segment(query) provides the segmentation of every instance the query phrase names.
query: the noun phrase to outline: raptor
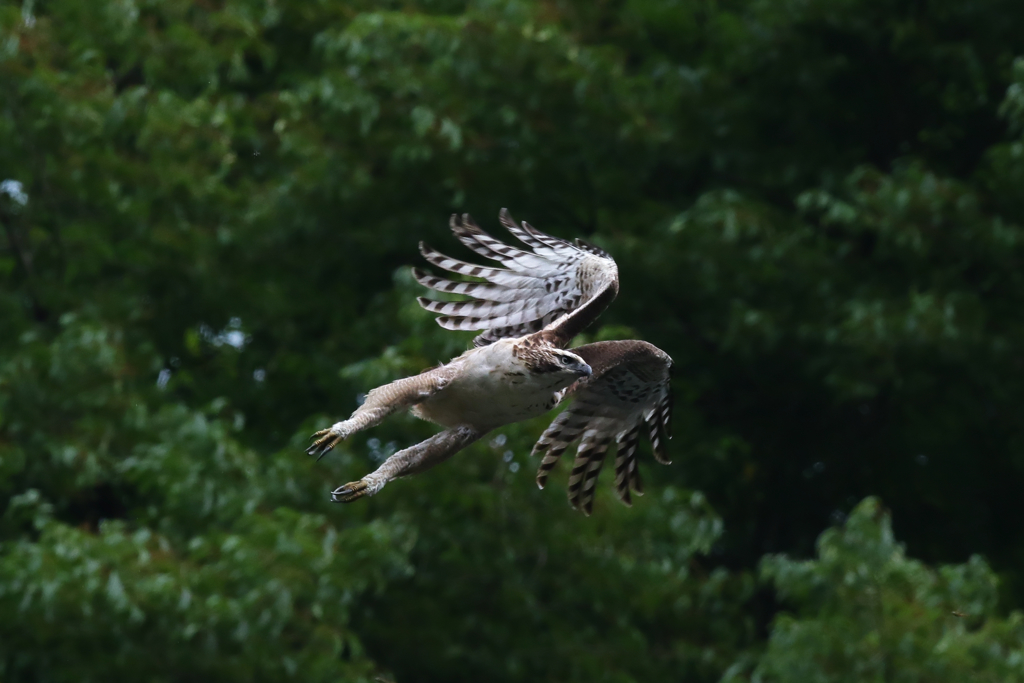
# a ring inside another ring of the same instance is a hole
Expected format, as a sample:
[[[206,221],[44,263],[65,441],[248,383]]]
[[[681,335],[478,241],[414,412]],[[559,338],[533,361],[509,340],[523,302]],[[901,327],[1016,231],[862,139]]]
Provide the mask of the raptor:
[[[526,249],[504,244],[479,228],[468,215],[451,217],[452,232],[470,250],[504,267],[483,266],[451,258],[420,243],[420,251],[429,264],[472,280],[452,280],[413,269],[418,282],[431,290],[470,297],[463,301],[418,300],[423,309],[440,314],[436,321],[445,329],[481,331],[470,350],[442,365],[371,390],[350,418],[315,433],[307,453],[321,458],[350,435],[376,425],[393,412],[409,408],[416,416],[446,428],[433,437],[389,457],[376,471],[332,491],[335,502],[348,502],[378,493],[390,480],[428,470],[500,426],[540,416],[572,397],[573,403],[556,417],[533,447],[533,454],[542,456],[535,481],[542,489],[552,468],[571,445],[578,442],[568,486],[569,502],[587,515],[591,514],[598,475],[611,445],[615,443],[615,488],[619,498],[630,506],[632,492],[643,494],[637,456],[640,431],[647,431],[657,460],[668,465],[665,448],[669,433],[672,400],[669,378],[672,361],[669,355],[647,342],[631,340],[597,342],[569,348],[571,341],[596,318],[618,294],[618,267],[606,252],[581,240],[571,242],[542,233],[527,223],[517,224],[503,208],[499,221]]]

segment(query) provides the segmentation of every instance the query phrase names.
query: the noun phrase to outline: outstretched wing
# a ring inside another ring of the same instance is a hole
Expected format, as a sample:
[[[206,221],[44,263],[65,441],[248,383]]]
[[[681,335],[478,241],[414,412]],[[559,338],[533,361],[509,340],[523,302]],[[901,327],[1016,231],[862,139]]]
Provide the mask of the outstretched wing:
[[[574,403],[558,416],[541,436],[533,450],[533,454],[543,454],[536,479],[538,486],[543,487],[551,470],[568,447],[579,439],[579,444],[568,485],[570,504],[590,515],[597,479],[607,452],[613,440],[617,443],[615,466],[615,485],[619,498],[631,506],[630,489],[643,495],[636,455],[641,428],[646,427],[656,459],[663,464],[669,464],[665,453],[666,439],[670,437],[670,423],[672,400],[669,377],[672,360],[667,354],[651,344],[641,341],[610,341],[588,344],[571,350],[592,366],[593,374],[570,387],[568,393],[574,396]]]
[[[468,214],[451,217],[451,230],[461,242],[478,254],[503,264],[504,268],[485,267],[451,258],[420,243],[421,252],[428,262],[440,268],[466,276],[481,278],[483,282],[457,281],[433,276],[416,269],[412,272],[419,283],[435,291],[468,295],[472,300],[455,302],[436,301],[421,297],[417,300],[426,310],[440,314],[436,321],[444,328],[454,330],[482,330],[473,345],[482,346],[503,338],[523,336],[543,329],[551,332],[553,342],[563,347],[605,309],[618,292],[618,272],[614,260],[602,250],[579,240],[575,244],[543,233],[526,223],[517,226],[506,209],[501,209],[500,218],[503,225],[529,249],[525,250],[507,245],[492,237],[474,224]]]

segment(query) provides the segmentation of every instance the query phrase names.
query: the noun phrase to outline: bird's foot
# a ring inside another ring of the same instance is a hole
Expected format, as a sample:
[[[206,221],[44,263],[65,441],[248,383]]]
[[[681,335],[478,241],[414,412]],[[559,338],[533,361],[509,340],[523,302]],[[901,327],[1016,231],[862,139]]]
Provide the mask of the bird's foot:
[[[354,482],[351,482],[339,487],[332,492],[332,502],[348,503],[363,497],[371,495],[376,491],[370,488],[367,481],[365,479]]]
[[[337,444],[347,436],[347,432],[340,426],[344,423],[337,423],[329,428],[315,432],[310,438],[316,439],[306,450],[307,454],[316,456],[318,461],[334,448]]]

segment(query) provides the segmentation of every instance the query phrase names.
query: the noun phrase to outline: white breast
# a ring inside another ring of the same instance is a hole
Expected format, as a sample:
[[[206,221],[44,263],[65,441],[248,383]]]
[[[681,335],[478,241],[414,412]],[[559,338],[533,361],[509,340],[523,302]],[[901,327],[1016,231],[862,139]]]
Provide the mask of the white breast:
[[[541,415],[557,405],[564,388],[574,379],[555,374],[536,374],[529,372],[520,360],[513,355],[512,348],[516,340],[504,339],[489,345],[471,350],[452,361],[451,365],[458,366],[459,371],[446,387],[413,410],[419,417],[450,427],[466,425],[483,430]]]

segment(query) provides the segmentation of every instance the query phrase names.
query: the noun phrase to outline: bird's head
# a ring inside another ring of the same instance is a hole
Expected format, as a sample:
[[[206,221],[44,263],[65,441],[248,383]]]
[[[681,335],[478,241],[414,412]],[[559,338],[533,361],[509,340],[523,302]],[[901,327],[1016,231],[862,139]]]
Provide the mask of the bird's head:
[[[572,352],[530,337],[512,347],[514,356],[520,360],[531,374],[553,380],[553,385],[563,389],[581,378],[592,375],[592,369],[583,358]]]
[[[547,366],[541,371],[546,371],[558,374],[574,381],[580,378],[592,375],[592,367],[584,361],[582,357],[570,351],[559,349],[551,349],[551,354],[544,365]]]

